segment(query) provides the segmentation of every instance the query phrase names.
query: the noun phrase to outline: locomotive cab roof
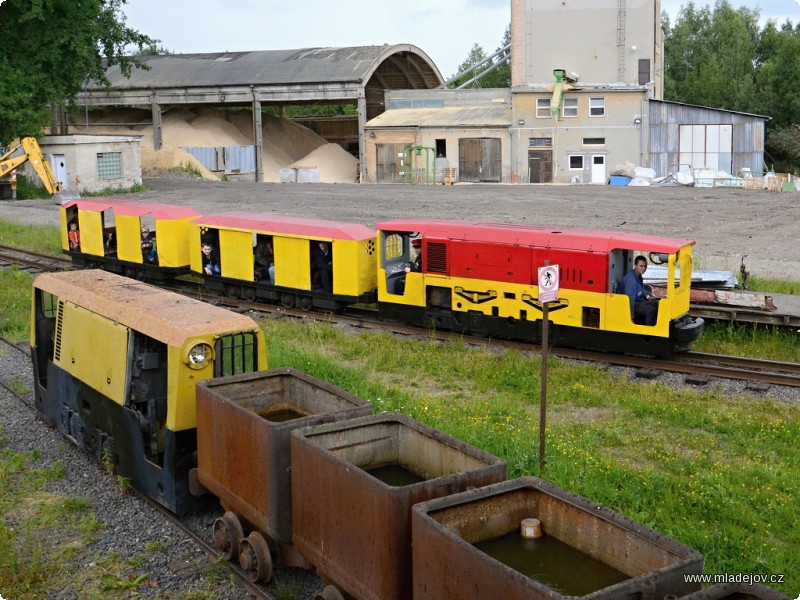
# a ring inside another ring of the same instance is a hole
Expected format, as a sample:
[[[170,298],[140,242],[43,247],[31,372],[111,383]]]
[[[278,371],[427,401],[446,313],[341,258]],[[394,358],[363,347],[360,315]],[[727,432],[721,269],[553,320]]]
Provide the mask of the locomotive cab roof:
[[[194,220],[194,224],[204,227],[228,228],[307,238],[356,241],[374,239],[375,235],[374,230],[359,224],[283,215],[263,214],[257,214],[242,212],[226,212],[201,217]]]
[[[195,217],[201,214],[189,207],[134,200],[122,200],[114,198],[92,198],[90,199],[79,199],[70,201],[62,205],[63,210],[74,207],[82,211],[96,211],[100,212],[111,209],[118,215],[137,216],[152,215],[154,219],[159,220],[181,219]]]
[[[147,335],[152,338],[172,346],[180,346],[187,339],[211,333],[224,333],[257,329],[257,325],[251,318],[212,305],[102,270],[81,270],[68,272],[40,274],[35,281],[35,287]]]
[[[521,246],[546,247],[595,252],[606,252],[619,248],[636,248],[653,252],[674,253],[686,246],[694,245],[695,241],[682,239],[619,231],[553,227],[547,226],[494,223],[460,220],[392,220],[376,224],[378,230],[389,231],[418,232],[423,239],[505,244]]]

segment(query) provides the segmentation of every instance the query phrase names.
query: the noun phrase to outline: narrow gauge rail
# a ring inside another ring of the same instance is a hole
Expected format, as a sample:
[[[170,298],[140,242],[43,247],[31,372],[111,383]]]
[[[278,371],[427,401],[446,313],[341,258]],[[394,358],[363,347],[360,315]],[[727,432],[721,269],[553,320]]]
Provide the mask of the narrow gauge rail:
[[[71,270],[73,267],[70,261],[62,258],[6,246],[0,246],[0,268],[6,268],[12,266],[34,273]]]
[[[213,560],[226,565],[244,587],[250,597],[266,600],[276,600],[261,586],[253,583],[241,569],[235,563],[222,559],[222,552],[196,532],[183,520],[165,509],[136,490],[130,490],[139,498],[161,514],[164,518],[179,528],[181,532],[190,538]],[[30,410],[39,414],[29,400],[30,393],[23,393],[14,377],[9,377],[5,370],[0,370],[0,385]],[[19,358],[27,363],[30,361],[30,355],[28,350],[0,336],[0,348],[4,352],[17,354]]]
[[[580,350],[553,348],[551,354],[564,358],[572,358],[637,368],[641,368],[730,379],[755,381],[767,384],[791,387],[800,387],[800,364],[690,352],[677,355],[670,360],[610,354]],[[419,329],[412,327],[378,321],[376,311],[365,309],[348,311],[347,315],[315,312],[242,301],[218,295],[198,287],[198,283],[176,280],[178,286],[162,286],[170,289],[200,295],[201,299],[225,306],[235,311],[254,310],[267,313],[274,312],[298,318],[305,317],[328,321],[335,319],[360,328],[388,329],[400,335],[419,335]],[[0,267],[6,262],[25,268],[46,271],[68,270],[72,268],[70,261],[63,259],[8,247],[0,245]],[[533,344],[493,339],[491,343],[524,350],[537,347]],[[446,339],[455,335],[472,343],[486,343],[488,339],[436,332],[436,338]],[[793,320],[787,322],[787,327],[793,330],[797,326]],[[780,322],[773,322],[769,325],[780,326]],[[740,315],[746,311],[739,311]]]
[[[716,378],[748,381],[795,388],[800,388],[800,364],[769,360],[694,352],[682,353],[668,359],[621,355],[554,347],[550,349],[550,354],[561,358],[583,360],[633,368],[665,371],[689,375],[702,375]],[[389,331],[397,335],[416,336],[428,339],[432,337],[440,341],[457,338],[469,344],[492,345],[524,351],[537,350],[539,346],[526,342],[517,342],[501,339],[474,337],[449,332],[427,331],[423,334],[416,327],[379,321],[372,311],[363,309],[344,314],[308,311],[249,303],[221,297],[217,303],[235,311],[250,310],[300,319],[304,318],[327,322],[333,321],[356,328]]]
[[[690,315],[694,317],[701,317],[708,321],[734,322],[768,326],[786,329],[796,330],[800,328],[800,315],[778,314],[740,307],[720,306],[694,303],[690,305]],[[75,268],[69,259],[51,256],[0,245],[0,268],[6,268],[13,265],[33,273],[68,270]],[[163,286],[163,283],[155,282]]]

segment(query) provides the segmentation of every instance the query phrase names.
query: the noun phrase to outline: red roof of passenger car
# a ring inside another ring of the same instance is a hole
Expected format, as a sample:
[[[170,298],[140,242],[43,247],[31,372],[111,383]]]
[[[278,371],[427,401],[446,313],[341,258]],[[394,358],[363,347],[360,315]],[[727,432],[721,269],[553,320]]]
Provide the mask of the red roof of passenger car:
[[[266,233],[290,235],[304,237],[336,240],[360,240],[373,239],[376,235],[375,231],[363,225],[350,223],[272,214],[258,214],[242,212],[228,212],[211,215],[206,215],[194,220],[197,225],[238,229]]]
[[[691,240],[620,231],[549,227],[545,226],[478,222],[458,220],[393,220],[376,224],[377,230],[388,231],[419,232],[422,238],[494,243],[524,246],[546,247],[575,250],[605,252],[618,248],[624,248],[657,252],[672,253],[687,245],[692,245],[696,242]]]
[[[113,208],[115,215],[142,216],[150,214],[157,220],[180,219],[194,217],[201,215],[195,210],[188,207],[168,204],[111,198],[73,199],[63,205],[64,209],[75,206],[80,210],[101,212]]]

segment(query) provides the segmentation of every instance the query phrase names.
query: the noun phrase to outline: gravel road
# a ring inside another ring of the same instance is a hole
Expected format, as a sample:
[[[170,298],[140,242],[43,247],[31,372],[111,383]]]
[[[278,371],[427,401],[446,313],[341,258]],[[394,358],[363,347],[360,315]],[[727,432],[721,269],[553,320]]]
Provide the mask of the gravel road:
[[[454,218],[551,225],[555,227],[585,227],[631,231],[692,239],[696,241],[696,268],[738,272],[742,256],[752,276],[800,280],[800,264],[793,254],[800,231],[800,193],[722,188],[657,187],[630,187],[575,185],[458,184],[453,186],[370,185],[342,184],[294,184],[214,182],[166,176],[144,181],[147,191],[125,197],[190,206],[203,213],[228,211],[271,212],[362,223],[371,226],[384,220],[409,217]],[[58,224],[57,206],[47,201],[0,201],[0,220],[28,223]]]

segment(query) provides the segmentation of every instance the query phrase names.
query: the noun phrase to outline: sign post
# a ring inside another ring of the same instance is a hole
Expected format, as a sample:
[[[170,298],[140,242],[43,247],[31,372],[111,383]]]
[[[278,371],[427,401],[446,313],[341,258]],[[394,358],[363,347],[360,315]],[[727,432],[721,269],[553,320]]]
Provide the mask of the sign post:
[[[549,326],[549,302],[558,300],[559,286],[559,265],[549,265],[549,261],[545,261],[545,266],[538,268],[538,287],[539,293],[538,300],[542,306],[541,372],[540,413],[539,442],[539,461],[540,475],[543,474],[545,466],[546,436],[546,418],[549,342],[548,338]]]

